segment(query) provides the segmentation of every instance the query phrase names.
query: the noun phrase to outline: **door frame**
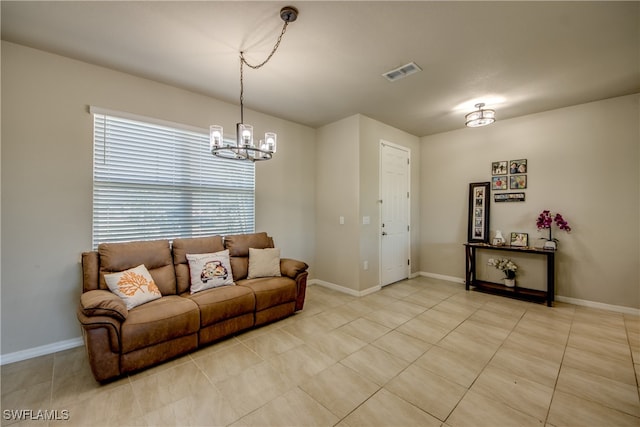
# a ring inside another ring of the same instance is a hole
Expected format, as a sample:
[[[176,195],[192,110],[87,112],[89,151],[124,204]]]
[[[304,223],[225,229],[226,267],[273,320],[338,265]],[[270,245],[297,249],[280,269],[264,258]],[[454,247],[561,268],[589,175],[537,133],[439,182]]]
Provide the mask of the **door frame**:
[[[411,232],[410,228],[411,220],[411,149],[383,139],[379,139],[379,157],[378,174],[379,178],[378,197],[379,212],[378,213],[378,252],[379,260],[378,282],[381,287],[388,285],[382,283],[383,273],[382,238],[383,227],[382,229],[382,196],[383,176],[382,172],[383,152],[384,145],[406,152],[408,161],[407,168],[407,187],[408,193],[407,202],[407,223],[409,227],[407,231],[407,251],[408,263],[406,272],[407,278],[411,278],[411,266],[412,262],[411,255]]]

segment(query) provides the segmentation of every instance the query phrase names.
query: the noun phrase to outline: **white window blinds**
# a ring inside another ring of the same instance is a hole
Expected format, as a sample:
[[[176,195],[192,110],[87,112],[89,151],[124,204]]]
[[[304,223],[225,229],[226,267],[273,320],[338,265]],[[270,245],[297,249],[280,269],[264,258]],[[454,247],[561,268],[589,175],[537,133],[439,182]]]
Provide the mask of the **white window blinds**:
[[[250,162],[241,162],[216,158],[209,153],[208,134],[103,114],[94,113],[93,238],[94,249],[101,242],[165,239],[247,233],[254,233],[255,196],[255,165]]]

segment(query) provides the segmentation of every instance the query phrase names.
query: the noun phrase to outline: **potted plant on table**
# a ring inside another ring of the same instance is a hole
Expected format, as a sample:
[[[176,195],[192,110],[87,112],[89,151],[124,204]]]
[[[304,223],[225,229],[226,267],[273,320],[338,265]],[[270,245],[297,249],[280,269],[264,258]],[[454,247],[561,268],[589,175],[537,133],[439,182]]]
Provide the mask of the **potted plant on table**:
[[[567,232],[571,232],[571,228],[568,223],[559,212],[554,215],[553,216],[549,210],[543,210],[538,217],[536,221],[536,225],[539,231],[541,230],[548,229],[549,231],[549,236],[544,244],[543,249],[556,249],[558,240],[552,237],[552,224],[555,222],[559,229]]]
[[[510,287],[515,287],[515,282],[516,272],[518,267],[514,262],[507,258],[502,258],[496,259],[492,258],[488,260],[488,265],[492,266],[502,271],[505,275],[504,282],[505,286]]]

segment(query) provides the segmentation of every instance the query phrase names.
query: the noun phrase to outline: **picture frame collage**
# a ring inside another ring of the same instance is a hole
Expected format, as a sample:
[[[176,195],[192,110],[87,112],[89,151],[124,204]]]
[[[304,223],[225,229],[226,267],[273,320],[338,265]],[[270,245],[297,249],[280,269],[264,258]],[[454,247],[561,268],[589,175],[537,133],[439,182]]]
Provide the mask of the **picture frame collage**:
[[[497,202],[525,202],[525,192],[495,193],[496,191],[519,190],[527,189],[528,165],[527,159],[516,159],[514,160],[505,160],[492,162],[491,169],[491,189],[494,193],[494,201]]]
[[[493,192],[494,202],[525,202],[525,191],[508,191],[512,190],[523,190],[527,188],[528,159],[516,159],[491,162],[491,181],[469,183],[468,236],[468,243],[489,243],[489,227],[491,192]],[[521,247],[528,247],[528,233],[512,232],[509,239],[510,246]]]

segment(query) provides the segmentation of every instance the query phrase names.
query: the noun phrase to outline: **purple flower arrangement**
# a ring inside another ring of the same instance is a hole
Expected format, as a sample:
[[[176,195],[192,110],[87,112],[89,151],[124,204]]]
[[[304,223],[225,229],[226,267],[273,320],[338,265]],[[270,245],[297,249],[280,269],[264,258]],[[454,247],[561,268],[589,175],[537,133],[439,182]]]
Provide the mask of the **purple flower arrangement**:
[[[549,229],[549,236],[548,241],[558,241],[552,237],[551,227],[554,221],[559,229],[569,232],[572,230],[568,223],[559,212],[554,215],[553,216],[549,210],[544,210],[539,215],[536,221],[536,223],[538,230]]]

